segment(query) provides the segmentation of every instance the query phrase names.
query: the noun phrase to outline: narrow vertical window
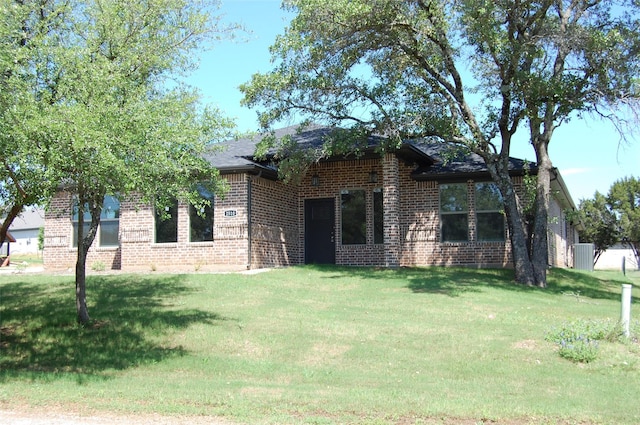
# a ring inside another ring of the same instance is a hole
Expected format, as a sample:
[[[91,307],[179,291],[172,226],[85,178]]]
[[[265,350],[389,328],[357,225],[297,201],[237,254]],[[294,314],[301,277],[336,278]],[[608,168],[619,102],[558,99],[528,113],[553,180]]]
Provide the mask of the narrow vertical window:
[[[119,241],[118,237],[119,231],[119,222],[120,204],[117,198],[110,196],[106,196],[104,200],[101,216],[100,231],[100,246],[119,246]]]
[[[78,230],[79,222],[78,224],[79,214],[79,204],[77,200],[74,200],[72,219],[73,234],[72,239],[73,247],[78,247]],[[86,235],[88,233],[91,221],[91,216],[88,205],[85,204],[85,210],[83,216],[84,221],[83,230],[83,235]]]
[[[373,222],[374,240],[374,244],[384,244],[384,221],[383,198],[383,192],[381,188],[376,188],[373,192]]]
[[[155,243],[173,243],[177,242],[178,224],[177,215],[178,217],[178,204],[177,200],[175,200],[165,207],[163,211],[156,211],[155,216]]]
[[[440,187],[440,209],[441,231],[441,242],[465,242],[469,240],[468,223],[468,209],[467,188],[467,184],[442,184]]]
[[[342,230],[341,232],[343,245],[362,244],[366,244],[366,196],[364,190],[342,190],[341,196]]]
[[[475,186],[475,199],[476,221],[477,241],[505,241],[505,224],[503,212],[503,200],[497,186],[493,183],[477,183]]]
[[[198,209],[191,204],[189,208],[190,228],[190,242],[196,242],[213,241],[214,200],[214,196],[204,188],[199,187],[198,190],[203,199],[208,201],[210,205],[203,205],[201,209]]]

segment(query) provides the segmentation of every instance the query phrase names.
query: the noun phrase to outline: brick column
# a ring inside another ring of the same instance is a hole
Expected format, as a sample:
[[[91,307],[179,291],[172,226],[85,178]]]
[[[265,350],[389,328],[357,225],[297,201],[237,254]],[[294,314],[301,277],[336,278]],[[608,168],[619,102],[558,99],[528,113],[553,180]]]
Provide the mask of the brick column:
[[[400,211],[399,198],[399,166],[397,157],[394,154],[386,153],[383,158],[383,199],[384,221],[384,233],[385,267],[396,268],[400,266],[400,253],[401,249],[400,232],[400,220],[399,215]]]

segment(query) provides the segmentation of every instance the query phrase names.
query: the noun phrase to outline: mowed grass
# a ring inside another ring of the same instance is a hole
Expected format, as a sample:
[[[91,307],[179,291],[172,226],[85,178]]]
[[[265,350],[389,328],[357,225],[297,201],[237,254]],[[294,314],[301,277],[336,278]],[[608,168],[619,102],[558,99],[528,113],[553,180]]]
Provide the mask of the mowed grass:
[[[554,344],[545,340],[547,332],[571,320],[618,320],[620,315],[620,288],[623,283],[634,284],[633,297],[639,297],[640,273],[549,271],[549,288],[542,290],[513,285],[511,271],[432,268],[391,270],[304,266],[253,274],[125,275],[89,276],[87,285],[89,309],[95,323],[89,329],[76,326],[73,276],[23,275],[0,275],[0,408],[68,409],[85,412],[106,411],[122,414],[148,413],[220,416],[237,423],[390,424],[483,424],[640,424],[640,347],[634,338],[627,342],[600,342],[599,358],[588,364],[574,363],[560,357]],[[633,302],[632,319],[640,317],[639,305]]]

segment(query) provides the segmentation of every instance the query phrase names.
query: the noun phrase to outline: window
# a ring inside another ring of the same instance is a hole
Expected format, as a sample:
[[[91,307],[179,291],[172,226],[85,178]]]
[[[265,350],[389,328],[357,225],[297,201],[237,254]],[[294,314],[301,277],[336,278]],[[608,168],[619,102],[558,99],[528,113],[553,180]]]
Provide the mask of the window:
[[[497,186],[493,183],[476,183],[475,188],[476,222],[477,241],[505,241],[505,230],[504,217],[502,213],[503,207],[503,200]]]
[[[190,225],[190,242],[196,242],[213,241],[214,196],[203,187],[199,187],[198,190],[203,199],[208,200],[211,205],[204,205],[199,211],[191,204],[189,209]]]
[[[364,190],[343,190],[341,193],[342,231],[341,232],[343,245],[362,244],[366,244],[366,196]]]
[[[383,198],[383,193],[381,187],[373,190],[373,220],[374,240],[374,244],[384,244],[384,221]]]
[[[156,210],[155,217],[155,243],[173,243],[177,242],[178,224],[178,204],[177,200],[174,200],[164,208],[164,211],[160,211]]]
[[[467,188],[467,184],[442,184],[440,187],[440,208],[441,230],[441,242],[459,242],[468,241],[468,209]]]
[[[119,228],[119,222],[120,202],[114,197],[110,196],[106,196],[103,205],[101,217],[101,222],[99,231],[100,237],[100,246],[118,246],[119,242],[118,238]]]
[[[119,220],[120,204],[118,199],[112,196],[105,196],[103,204],[97,236],[98,246],[119,246],[119,240],[118,235],[119,233]],[[72,219],[73,231],[73,246],[78,247],[78,204],[76,200],[74,206]],[[83,234],[86,235],[89,229],[91,221],[91,216],[88,205],[85,205]]]

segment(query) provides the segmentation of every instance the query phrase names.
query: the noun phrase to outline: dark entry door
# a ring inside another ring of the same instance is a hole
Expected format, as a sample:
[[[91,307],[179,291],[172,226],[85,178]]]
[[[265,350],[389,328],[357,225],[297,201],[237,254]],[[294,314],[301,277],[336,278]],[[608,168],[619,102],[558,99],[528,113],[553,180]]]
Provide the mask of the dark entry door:
[[[335,264],[335,207],[333,198],[327,198],[323,199],[313,199],[305,200],[305,264]]]

